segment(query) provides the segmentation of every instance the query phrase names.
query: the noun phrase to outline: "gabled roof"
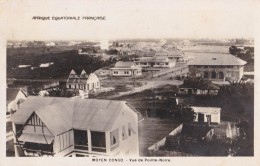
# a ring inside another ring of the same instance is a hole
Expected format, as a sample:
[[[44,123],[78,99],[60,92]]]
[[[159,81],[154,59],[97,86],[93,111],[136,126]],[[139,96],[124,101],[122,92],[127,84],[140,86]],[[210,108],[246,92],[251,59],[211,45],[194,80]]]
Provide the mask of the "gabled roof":
[[[15,99],[17,96],[20,90],[24,95],[25,96],[27,96],[23,91],[17,88],[7,88],[7,93],[6,91],[7,99],[7,103],[8,105],[11,101],[15,100]]]
[[[109,69],[141,69],[141,67],[137,66],[136,65],[134,62],[128,62],[118,61],[115,65],[115,67]]]
[[[85,70],[82,70],[82,71],[79,77],[81,78],[79,79],[87,79],[89,77],[87,73],[86,74]]]
[[[198,56],[189,62],[189,65],[237,65],[242,66],[246,64],[247,62],[234,56],[230,54],[205,54],[207,55],[202,55]]]
[[[77,73],[72,69],[70,73],[70,75],[75,75]]]
[[[82,83],[86,82],[89,76],[88,75],[85,71],[86,70],[82,70],[81,74],[79,75],[78,76],[74,70],[72,70],[67,80],[67,83]]]
[[[54,135],[59,134],[73,128],[76,129],[99,131],[107,131],[111,130],[113,124],[122,111],[127,109],[131,111],[131,108],[127,106],[125,101],[104,100],[92,99],[80,99],[70,98],[48,97],[40,97],[30,96],[23,104],[15,114],[11,118],[13,122],[20,124],[24,124],[29,117],[34,112],[38,115],[43,122]]]

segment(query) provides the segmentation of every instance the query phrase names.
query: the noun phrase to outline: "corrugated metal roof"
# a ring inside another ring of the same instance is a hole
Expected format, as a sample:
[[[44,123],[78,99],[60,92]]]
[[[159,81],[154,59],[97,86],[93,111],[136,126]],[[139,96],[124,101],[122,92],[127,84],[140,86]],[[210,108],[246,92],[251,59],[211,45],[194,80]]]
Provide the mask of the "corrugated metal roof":
[[[193,108],[194,112],[199,113],[205,113],[216,114],[220,114],[221,108],[217,107],[190,107]]]
[[[19,137],[19,141],[30,142],[34,143],[47,144],[45,143],[49,144],[53,141],[54,137],[52,136],[45,135],[41,134],[24,133]]]
[[[33,111],[38,115],[43,122],[53,134],[58,134],[66,131],[72,128],[81,129],[88,129],[96,131],[109,131],[111,128],[114,122],[123,109],[123,107],[127,107],[130,109],[125,103],[125,101],[104,100],[90,99],[61,98],[55,97],[36,97],[30,96],[23,104],[20,108],[12,117],[12,121],[16,123],[24,124],[28,118],[29,118]]]
[[[196,58],[190,61],[189,64],[190,65],[245,65],[247,62],[234,56],[230,54],[208,54],[204,55],[196,56]]]

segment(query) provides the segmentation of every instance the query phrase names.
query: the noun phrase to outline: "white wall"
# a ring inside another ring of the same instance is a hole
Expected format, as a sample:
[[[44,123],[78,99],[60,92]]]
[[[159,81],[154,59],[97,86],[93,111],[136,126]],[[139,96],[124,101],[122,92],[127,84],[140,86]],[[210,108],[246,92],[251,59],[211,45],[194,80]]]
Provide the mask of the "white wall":
[[[111,75],[114,76],[132,76],[132,72],[131,69],[112,69],[111,71]],[[115,72],[116,70],[118,73],[117,75]],[[128,72],[128,74],[124,73],[127,72]]]
[[[27,98],[21,90],[20,90],[17,95],[15,99],[11,102],[9,103],[7,107],[7,111],[11,111],[11,108],[13,110],[17,110],[22,103],[20,103],[20,105],[17,104],[19,100],[26,100],[26,98]]]
[[[91,73],[88,78],[87,82],[86,83],[86,87],[87,89],[88,87],[90,88],[86,90],[93,90],[98,89],[102,86],[99,84],[101,84],[99,79],[95,73]]]
[[[116,154],[122,156],[139,156],[139,150],[138,131],[138,118],[136,113],[131,110],[128,106],[124,106],[122,109],[122,111],[116,120],[111,131],[115,130],[115,129],[119,128],[119,138],[120,142],[119,143],[119,147],[113,150],[110,154]],[[134,131],[135,133],[132,132],[130,137],[128,134],[128,124],[131,123],[131,127]],[[125,126],[126,133],[127,135],[127,137],[124,141],[122,136],[123,126]]]
[[[211,122],[214,123],[220,123],[220,113],[218,114],[203,113],[202,113],[203,114],[204,114],[204,122],[207,122],[207,116],[206,118],[207,115],[211,115]],[[194,121],[197,122],[198,122],[198,112],[196,112],[196,117]]]

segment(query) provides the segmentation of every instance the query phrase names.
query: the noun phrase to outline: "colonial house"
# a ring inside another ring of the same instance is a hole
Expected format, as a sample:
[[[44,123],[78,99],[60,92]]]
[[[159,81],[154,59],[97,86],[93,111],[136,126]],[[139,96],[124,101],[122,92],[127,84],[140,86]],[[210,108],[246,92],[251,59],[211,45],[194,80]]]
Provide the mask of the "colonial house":
[[[26,156],[39,156],[70,157],[74,156],[78,157],[113,156],[139,156],[138,133],[138,117],[136,112],[124,101],[89,99],[61,98],[59,97],[39,97],[33,96],[28,98],[15,114],[11,118],[15,135],[15,149],[16,153],[20,147]]]
[[[217,107],[193,107],[195,106],[191,107],[194,111],[196,113],[196,117],[194,121],[200,123],[207,123],[209,126],[211,123],[220,124],[221,114],[220,116],[221,110],[221,108]]]
[[[141,76],[142,74],[142,68],[138,66],[133,62],[128,62],[118,61],[113,68],[110,68],[111,74],[111,76],[123,76],[134,77]]]
[[[207,55],[201,55],[196,57],[196,58],[189,62],[189,74],[192,76],[197,76],[202,77],[205,79],[215,81],[224,81],[228,80],[233,81],[238,81],[242,78],[244,70],[244,66],[247,62],[229,54],[222,54],[214,55],[209,54]]]
[[[27,98],[27,97],[26,93],[22,90],[17,88],[7,88],[7,112],[10,112],[17,111],[17,110],[20,106],[20,104],[24,102]]]
[[[167,56],[158,56],[160,57],[155,56],[153,57],[142,57],[137,61],[135,61],[136,65],[144,68],[154,67],[157,68],[171,68],[175,66],[176,65],[176,61],[174,60],[169,59]]]
[[[184,54],[184,53],[179,50],[175,49],[168,49],[167,52],[168,50],[168,55],[167,55],[169,59],[173,59],[177,61],[178,62],[187,62],[188,60],[188,59]]]
[[[191,79],[185,79],[183,84],[181,85],[180,85],[179,89],[178,94],[183,95],[218,95],[220,89],[221,88],[210,81],[201,80],[198,78],[193,78]]]
[[[83,69],[80,75],[77,75],[75,71],[73,70],[72,70],[67,80],[66,87],[69,89],[76,89],[83,90],[94,91],[101,88],[100,81],[96,74],[94,73],[90,73],[92,74],[88,75],[87,74]]]

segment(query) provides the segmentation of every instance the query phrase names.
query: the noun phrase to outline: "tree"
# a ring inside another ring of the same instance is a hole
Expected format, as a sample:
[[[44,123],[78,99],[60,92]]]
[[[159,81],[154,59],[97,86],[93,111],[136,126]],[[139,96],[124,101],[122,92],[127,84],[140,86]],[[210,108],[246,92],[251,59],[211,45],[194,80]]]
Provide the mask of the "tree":
[[[191,106],[185,105],[181,105],[177,106],[177,109],[173,112],[175,119],[183,123],[188,123],[193,122],[196,116],[196,114],[193,109],[194,108],[189,107]]]
[[[229,46],[229,50],[230,54],[234,55],[238,55],[241,51],[241,49],[239,49],[235,46],[233,44],[230,48]]]

